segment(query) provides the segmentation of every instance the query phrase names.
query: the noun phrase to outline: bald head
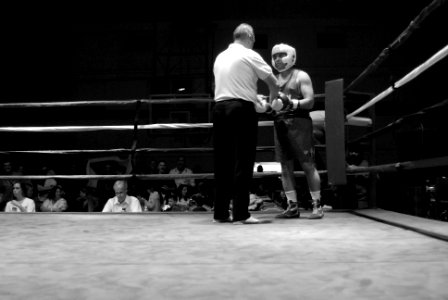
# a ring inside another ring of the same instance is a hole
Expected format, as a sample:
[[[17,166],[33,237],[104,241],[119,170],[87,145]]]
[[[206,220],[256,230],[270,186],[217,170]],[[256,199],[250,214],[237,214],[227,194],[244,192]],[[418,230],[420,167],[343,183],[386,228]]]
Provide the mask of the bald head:
[[[234,31],[233,34],[234,41],[240,43],[249,48],[252,48],[255,41],[255,36],[254,32],[253,27],[246,23],[241,23],[243,24],[238,25]]]
[[[114,184],[113,188],[119,202],[121,203],[126,199],[127,193],[127,182],[122,180],[117,180]]]
[[[114,188],[120,188],[128,190],[127,189],[127,182],[123,180],[117,180],[114,184]]]

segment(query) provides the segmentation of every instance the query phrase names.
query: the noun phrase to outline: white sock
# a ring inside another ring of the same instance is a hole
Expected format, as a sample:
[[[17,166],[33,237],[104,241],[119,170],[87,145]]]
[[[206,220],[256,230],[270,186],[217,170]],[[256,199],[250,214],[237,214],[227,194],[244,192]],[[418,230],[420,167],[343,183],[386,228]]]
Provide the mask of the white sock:
[[[285,191],[285,194],[289,204],[290,201],[291,202],[297,203],[297,194],[295,190],[290,190],[292,191]]]
[[[310,191],[311,196],[313,204],[313,205],[315,204],[320,205],[321,194],[320,190],[318,191]]]

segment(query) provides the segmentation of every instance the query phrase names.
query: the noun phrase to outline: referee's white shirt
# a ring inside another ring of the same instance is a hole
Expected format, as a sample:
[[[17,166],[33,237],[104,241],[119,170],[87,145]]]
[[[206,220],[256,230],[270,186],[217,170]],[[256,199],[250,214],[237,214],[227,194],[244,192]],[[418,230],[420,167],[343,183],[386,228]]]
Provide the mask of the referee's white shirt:
[[[237,43],[231,43],[229,47],[218,55],[214,63],[215,89],[215,101],[219,101],[236,98],[254,102],[255,103],[257,95],[257,83],[258,79],[264,79],[273,73],[271,68],[258,53]]]

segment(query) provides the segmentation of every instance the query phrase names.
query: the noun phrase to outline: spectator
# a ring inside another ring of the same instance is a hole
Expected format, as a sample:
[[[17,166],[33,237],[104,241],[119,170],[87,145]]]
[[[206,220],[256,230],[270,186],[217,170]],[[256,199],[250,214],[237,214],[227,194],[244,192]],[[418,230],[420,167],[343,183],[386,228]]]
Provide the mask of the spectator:
[[[197,204],[203,207],[208,211],[211,211],[213,206],[214,200],[213,200],[210,192],[208,187],[204,181],[199,181],[197,184],[197,192],[191,196],[191,199]]]
[[[179,210],[185,211],[189,210],[190,203],[191,199],[191,186],[186,184],[182,184],[178,187],[177,194],[177,204],[179,208]]]
[[[35,194],[35,188],[32,182],[30,181],[25,181],[26,189],[26,194],[25,196],[31,199],[35,199],[36,195]]]
[[[13,197],[14,199],[10,201],[6,204],[5,212],[35,212],[35,203],[32,199],[25,197],[26,193],[26,186],[24,183],[20,182],[16,182],[14,183],[13,184]]]
[[[98,206],[99,202],[98,198],[94,195],[94,189],[89,187],[85,186],[87,187],[82,187],[79,189],[79,193],[78,197],[75,198],[75,200],[70,202],[69,205],[70,211],[77,212],[93,212],[98,211]]]
[[[266,202],[270,202],[272,201],[270,197],[268,196],[268,192],[261,181],[255,181],[256,183],[252,189],[250,196],[249,209],[249,211],[257,211],[262,209],[265,203],[266,200]]]
[[[43,181],[42,185],[40,184],[36,185],[38,186],[38,191],[50,190],[56,186],[57,185],[57,181],[53,178],[48,178]],[[56,172],[52,169],[47,167],[47,166],[43,166],[45,167],[42,167],[42,173],[47,176],[52,176],[56,174]]]
[[[370,174],[369,172],[364,172],[360,173],[356,173],[348,178],[347,186],[351,191],[355,202],[354,204],[356,208],[360,205],[366,206],[364,208],[368,206],[368,190]],[[352,170],[356,170],[357,168],[368,167],[369,163],[365,155],[360,146],[353,146],[352,149],[348,149],[347,159],[347,169]]]
[[[86,167],[86,175],[95,175],[99,174],[104,175],[113,175],[130,174],[132,171],[131,157],[130,156],[123,158],[116,156],[99,157],[88,160]],[[113,197],[114,193],[113,186],[114,182],[109,179],[95,180],[97,179],[90,179],[87,185],[92,188],[96,189],[99,200],[99,208],[103,207],[108,199]]]
[[[158,174],[168,174],[169,172],[168,173],[168,168],[167,164],[165,160],[160,160],[157,166]]]
[[[0,185],[4,188],[2,188],[4,191],[2,199],[2,202],[0,202],[0,207],[3,211],[7,202],[13,199],[13,187],[14,181],[11,179],[3,179],[1,180],[0,181]],[[13,172],[13,166],[11,161],[6,159],[3,163],[3,168],[1,172],[1,175],[6,176],[10,176],[14,175]]]
[[[2,185],[0,185],[0,211],[4,211],[7,203],[8,202],[5,197],[5,187]]]
[[[177,210],[177,200],[175,196],[175,194],[172,189],[165,185],[163,185],[160,190],[160,198],[162,206],[162,211],[170,211]]]
[[[139,201],[142,209],[142,211],[148,211],[148,207],[147,204],[150,193],[150,189],[153,190],[152,186],[151,188],[145,187],[146,181],[144,181],[138,180],[134,178],[129,181],[133,183],[128,185],[133,186],[131,187],[127,187],[133,192],[135,196]]]
[[[148,191],[148,199],[145,204],[146,204],[146,211],[161,211],[161,197],[159,192],[153,188],[149,188]]]
[[[68,208],[67,199],[63,198],[65,194],[63,189],[61,185],[57,185],[54,187],[50,189],[52,190],[49,190],[48,198],[44,200],[44,201],[41,206],[41,211],[44,212],[65,212]]]
[[[140,201],[135,197],[127,194],[128,186],[126,181],[122,180],[116,180],[113,186],[113,189],[115,193],[115,197],[108,199],[105,205],[102,212],[142,212],[142,207],[141,209]]]
[[[52,178],[47,178],[44,182],[44,186],[52,188],[56,186],[57,184],[57,183],[56,179]],[[45,175],[50,176],[56,175],[56,174],[55,170],[50,168],[51,169],[48,169]]]
[[[154,180],[149,183],[150,188],[157,190],[161,195],[161,203],[163,207],[164,196],[165,197],[166,196],[168,192],[172,194],[176,194],[176,186],[173,180],[171,179],[156,179],[158,180]],[[169,174],[168,168],[167,164],[165,160],[160,160],[157,167],[159,176],[160,175],[165,175]]]
[[[22,164],[19,164],[15,166],[12,172],[12,175],[17,176],[22,176],[26,175],[25,168]],[[29,187],[32,183],[33,182],[29,179],[21,179],[20,181],[24,182],[27,186],[27,189],[28,193],[33,192],[32,189],[30,192]],[[32,196],[25,196],[32,199],[33,199]]]
[[[171,169],[169,173],[169,174],[180,175],[178,174],[185,175],[193,174],[193,172],[190,168],[186,167],[186,163],[185,158],[184,156],[179,156],[176,165],[176,167]],[[195,180],[192,178],[175,178],[174,181],[177,188],[178,188],[182,185],[188,185],[192,187],[196,186],[195,185]]]
[[[73,212],[82,212],[87,211],[87,207],[86,209],[84,206],[87,201],[87,197],[86,199],[87,193],[87,188],[85,187],[81,187],[79,191],[79,192],[78,196],[72,199],[69,203],[70,211]]]
[[[152,159],[151,161],[150,159],[148,174],[158,174],[158,164],[156,160]]]
[[[204,201],[204,198],[198,197],[194,197],[194,199],[192,198],[189,203],[189,210],[192,211],[196,212],[205,211],[211,211],[211,207],[207,206],[203,201]]]
[[[37,188],[38,190],[38,195],[36,200],[35,201],[36,207],[36,211],[41,211],[42,206],[45,201],[49,199],[49,196],[51,188],[40,185],[39,184]]]

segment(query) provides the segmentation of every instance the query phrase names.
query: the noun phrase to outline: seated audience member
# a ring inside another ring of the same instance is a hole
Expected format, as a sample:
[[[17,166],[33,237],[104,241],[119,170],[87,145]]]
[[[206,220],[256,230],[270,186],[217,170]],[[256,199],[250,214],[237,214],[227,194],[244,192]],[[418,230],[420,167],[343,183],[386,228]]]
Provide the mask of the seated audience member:
[[[68,205],[66,199],[63,198],[64,194],[64,193],[63,189],[61,185],[57,185],[54,187],[49,191],[48,198],[44,200],[44,201],[41,206],[41,211],[44,212],[64,212],[68,209]]]
[[[169,172],[168,166],[165,160],[160,160],[157,165],[157,174],[168,174]]]
[[[73,202],[72,200],[69,206],[70,207],[70,211],[77,212],[93,212],[98,211],[99,201],[99,200],[94,194],[94,190],[90,187],[86,186],[80,188],[78,198],[77,196]]]
[[[178,188],[177,193],[177,206],[178,206],[180,210],[185,211],[189,210],[190,203],[191,197],[191,186],[185,184],[181,184]]]
[[[17,176],[22,176],[27,175],[26,169],[24,165],[20,163],[15,165],[15,170],[13,170],[12,175]],[[26,184],[26,185],[28,189],[30,185],[32,185],[32,181],[29,179],[21,179],[19,180],[23,182]],[[31,196],[25,196],[33,200],[33,197]],[[32,190],[30,191],[28,190],[28,193],[35,192]]]
[[[142,209],[142,211],[147,211],[147,201],[149,192],[145,187],[145,182],[134,178],[129,181],[128,182],[128,192],[129,192],[135,196],[139,201]]]
[[[147,201],[144,197],[139,194],[135,196],[139,201],[140,205],[142,209],[142,211],[147,211],[147,207],[146,205]]]
[[[254,211],[263,210],[267,205],[267,207],[272,206],[273,203],[271,197],[267,194],[269,194],[269,190],[266,186],[266,183],[262,180],[256,180],[255,182],[254,180],[254,185],[251,190],[250,197],[249,210]]]
[[[9,201],[6,205],[5,210],[5,212],[35,212],[35,203],[32,199],[25,197],[26,193],[26,186],[24,183],[20,182],[15,182],[13,185],[13,200]]]
[[[111,175],[130,174],[132,171],[131,155],[121,157],[117,155],[112,156],[100,157],[90,159],[87,161],[86,170],[86,175]],[[99,202],[99,212],[103,208],[108,199],[114,197],[114,192],[113,187],[114,181],[107,179],[90,179],[87,185],[88,186],[96,189]]]
[[[45,201],[49,199],[50,190],[53,188],[49,187],[46,187],[42,185],[38,185],[37,188],[38,191],[36,200],[35,201],[36,207],[36,211],[41,211],[42,206]]]
[[[14,180],[10,179],[1,179],[0,182],[0,186],[2,186],[3,193],[2,202],[0,202],[0,208],[4,209],[6,205],[7,202],[13,199],[13,188]],[[0,170],[0,175],[7,176],[14,175],[13,172],[13,168],[12,161],[8,160],[4,160],[2,167],[2,170]]]
[[[205,211],[210,211],[212,210],[210,206],[206,205],[204,202],[205,198],[203,197],[198,196],[198,194],[194,194],[196,195],[193,195],[189,203],[189,210],[192,211],[196,212]]]
[[[208,187],[204,181],[199,181],[197,185],[197,192],[192,195],[191,198],[197,203],[201,203],[200,206],[204,207],[207,211],[211,211],[213,209],[213,205],[214,201],[212,197]]]
[[[352,190],[352,194],[357,205],[364,203],[366,206],[368,199],[368,190],[370,174],[369,172],[364,172],[362,173],[357,173],[352,176],[350,176],[347,183],[347,187]],[[355,169],[369,166],[369,163],[364,152],[362,151],[360,146],[353,146],[352,149],[349,149],[346,160],[347,164],[347,169],[355,170]]]
[[[69,202],[69,207],[71,212],[83,212],[88,210],[86,209],[85,211],[84,207],[84,203],[87,201],[86,196],[87,194],[86,187],[81,187],[79,190],[78,196],[74,198],[72,198]]]
[[[161,211],[161,198],[160,194],[157,190],[152,187],[150,187],[147,189],[148,195],[148,200],[145,200],[145,204],[146,208],[145,211]]]
[[[167,186],[168,185],[163,185],[161,188],[159,193],[162,207],[162,211],[174,211],[178,210],[177,205],[177,199],[175,194],[172,189]]]
[[[47,179],[39,180],[39,183],[36,185],[39,187],[45,187],[49,189],[57,185],[57,180],[54,178],[45,178]],[[56,173],[54,169],[45,164],[40,168],[39,174],[46,176],[52,176],[56,175]]]
[[[115,196],[107,201],[104,207],[102,212],[142,212],[142,207],[141,209],[140,201],[135,197],[127,194],[128,188],[127,182],[123,180],[116,180],[113,186],[113,189],[115,193]]]
[[[5,192],[5,187],[1,185],[0,186],[0,211],[4,211],[7,203],[9,201],[6,199]]]
[[[158,174],[158,162],[156,160],[152,159],[153,160],[150,160],[148,167],[147,173],[150,174]]]
[[[160,202],[162,206],[162,211],[178,211],[182,210],[180,208],[177,204],[177,199],[176,190],[174,190],[169,186],[165,184],[161,186],[159,194],[160,194]]]
[[[40,209],[41,205],[46,198],[47,200],[48,194],[57,184],[56,180],[52,178],[49,178],[44,181],[43,185],[39,184],[37,185],[38,193],[37,208]],[[55,173],[53,169],[48,169],[47,167],[43,167],[43,172],[45,172],[45,175],[55,175]],[[40,198],[42,198],[39,196],[45,196],[45,194],[47,194],[45,198],[41,200]]]
[[[35,187],[33,183],[29,181],[27,183],[25,180],[26,192],[26,197],[34,200],[36,196],[35,191]]]
[[[160,196],[159,192],[155,190],[151,189],[149,192],[148,200],[146,202],[146,210],[148,211],[159,212],[161,211]]]
[[[181,156],[177,159],[176,167],[170,170],[169,174],[176,175],[180,175],[178,174],[184,175],[193,174],[192,170],[190,168],[186,167],[185,157]],[[178,187],[179,189],[180,185],[188,185],[192,187],[196,186],[195,185],[195,180],[192,178],[177,178],[174,181],[177,189]]]
[[[154,180],[150,181],[150,185],[160,192],[161,192],[162,188],[164,189],[167,188],[172,192],[174,193],[176,189],[176,186],[173,179],[156,179],[158,180]],[[161,175],[165,174],[169,174],[168,169],[168,167],[166,161],[162,160],[160,160],[158,164],[158,173],[156,173]]]
[[[44,182],[44,186],[53,187],[54,187],[58,184],[57,183],[56,179],[52,178],[46,178]],[[51,168],[47,170],[45,175],[50,176],[56,175],[56,172],[52,169]]]

